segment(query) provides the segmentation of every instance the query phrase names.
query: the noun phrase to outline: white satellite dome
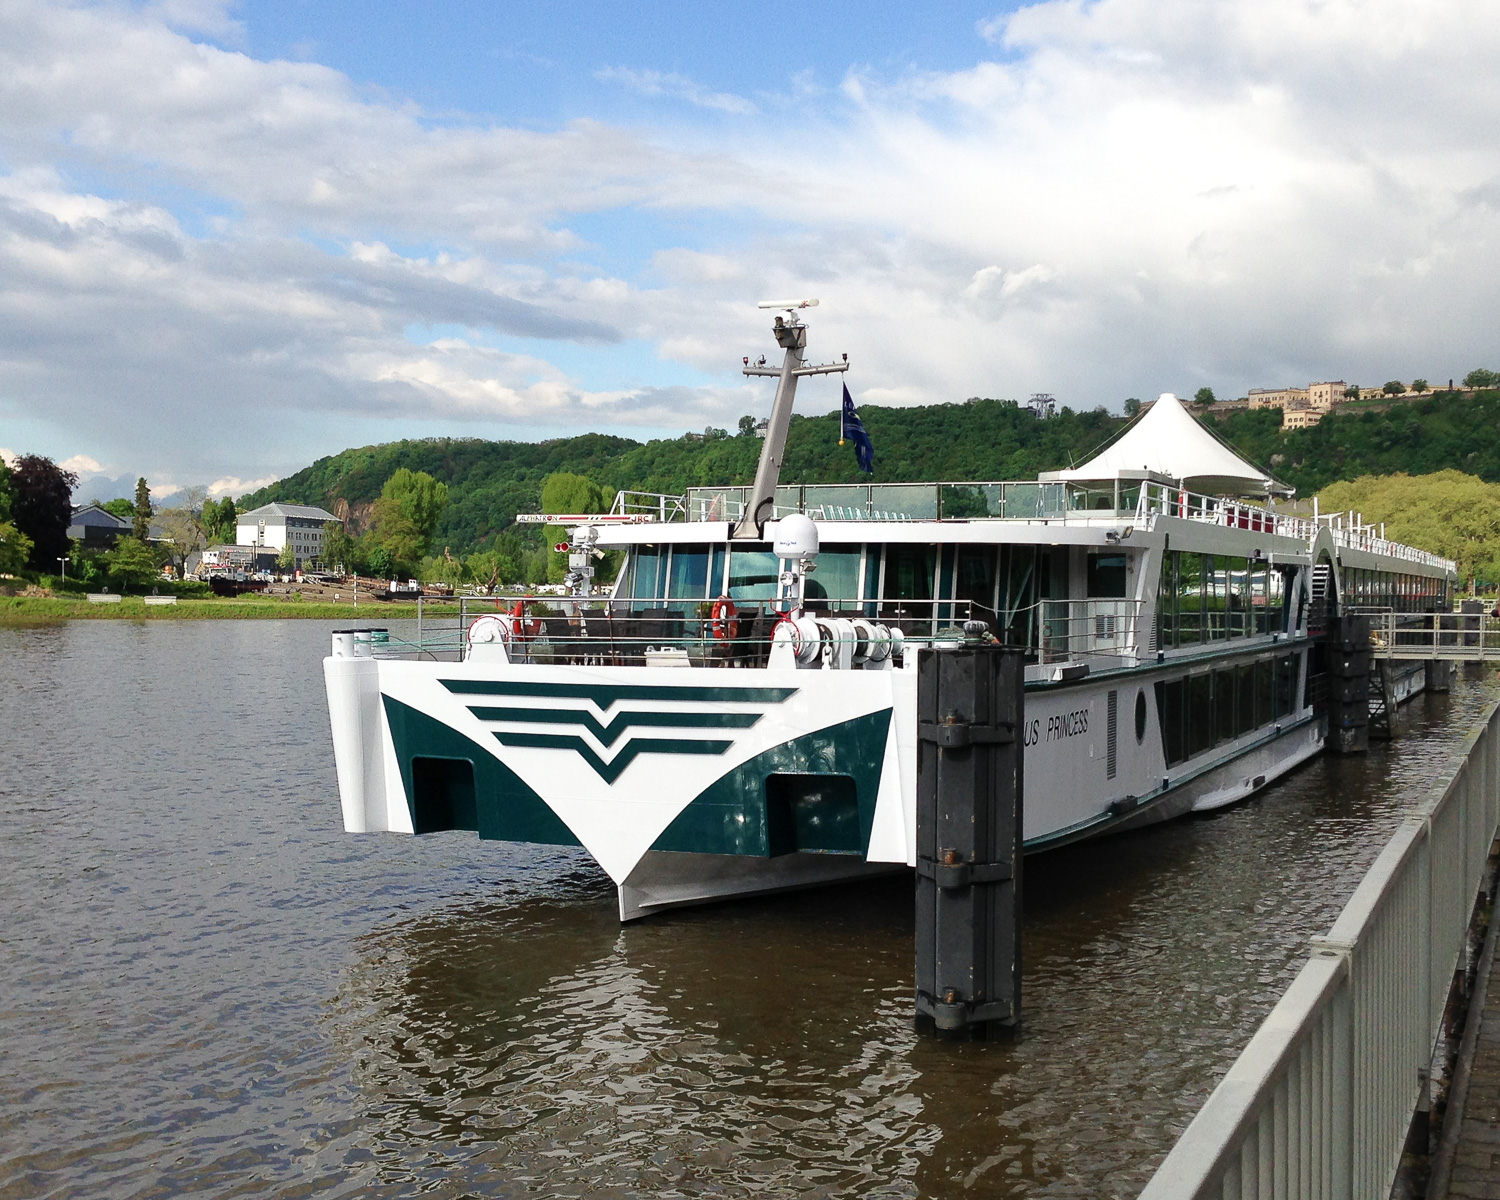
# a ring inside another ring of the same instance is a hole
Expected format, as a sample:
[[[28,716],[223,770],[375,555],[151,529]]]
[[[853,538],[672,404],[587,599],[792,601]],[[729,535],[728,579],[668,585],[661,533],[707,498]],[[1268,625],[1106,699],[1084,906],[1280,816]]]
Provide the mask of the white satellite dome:
[[[780,519],[777,524],[773,545],[774,554],[780,559],[806,561],[816,558],[820,547],[818,531],[815,522],[804,514],[794,513]]]

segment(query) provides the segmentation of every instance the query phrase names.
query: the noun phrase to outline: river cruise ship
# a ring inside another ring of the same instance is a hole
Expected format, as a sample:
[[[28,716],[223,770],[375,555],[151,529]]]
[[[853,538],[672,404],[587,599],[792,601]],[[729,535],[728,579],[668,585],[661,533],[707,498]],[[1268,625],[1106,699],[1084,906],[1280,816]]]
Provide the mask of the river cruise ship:
[[[619,494],[611,514],[547,516],[568,528],[574,597],[472,611],[451,660],[375,647],[361,632],[337,633],[325,672],[345,827],[352,832],[473,830],[481,839],[583,846],[616,883],[622,920],[679,905],[838,880],[915,865],[916,657],[978,634],[1025,650],[1024,842],[1030,852],[1238,802],[1319,752],[1324,742],[1318,635],[1331,614],[1363,606],[1412,615],[1452,609],[1453,562],[1385,539],[1352,514],[1297,516],[1276,510],[1285,489],[1212,436],[1173,395],[1165,394],[1106,451],[1080,467],[1018,482],[823,485],[778,480],[796,379],[846,365],[803,366],[806,328],[791,305],[774,328],[786,359],[780,368],[746,364],[746,372],[781,378],[756,483],[669,495]],[[589,596],[594,562],[619,561],[608,597]],[[1394,680],[1398,701],[1424,685],[1421,664]]]

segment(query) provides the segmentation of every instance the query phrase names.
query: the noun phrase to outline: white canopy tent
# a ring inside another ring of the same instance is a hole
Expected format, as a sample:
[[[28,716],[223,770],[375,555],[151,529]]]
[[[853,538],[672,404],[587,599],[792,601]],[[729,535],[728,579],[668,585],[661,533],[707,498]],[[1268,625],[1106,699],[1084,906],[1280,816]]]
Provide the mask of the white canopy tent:
[[[1083,483],[1122,479],[1139,480],[1144,476],[1164,477],[1189,490],[1212,495],[1292,495],[1294,490],[1275,480],[1238,455],[1198,422],[1173,393],[1163,393],[1152,407],[1111,446],[1080,467],[1043,474],[1042,479]]]

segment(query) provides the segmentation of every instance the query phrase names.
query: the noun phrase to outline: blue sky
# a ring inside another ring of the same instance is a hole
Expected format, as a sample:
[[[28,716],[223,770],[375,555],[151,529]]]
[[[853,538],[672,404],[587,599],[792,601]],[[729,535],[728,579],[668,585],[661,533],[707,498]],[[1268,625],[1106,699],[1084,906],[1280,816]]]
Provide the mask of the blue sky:
[[[1041,0],[1029,5],[426,4],[197,0],[0,1],[0,453],[40,452],[69,463],[99,495],[143,473],[162,494],[197,483],[234,494],[351,445],[423,435],[541,438],[594,430],[661,437],[766,411],[770,389],[737,373],[740,356],[771,351],[759,298],[818,295],[811,354],[850,354],[849,386],[860,404],[912,404],[1047,391],[1078,408],[1209,385],[1222,395],[1331,377],[1367,384],[1500,366],[1493,314],[1500,296],[1500,0]],[[834,408],[837,388],[805,388],[800,408]]]

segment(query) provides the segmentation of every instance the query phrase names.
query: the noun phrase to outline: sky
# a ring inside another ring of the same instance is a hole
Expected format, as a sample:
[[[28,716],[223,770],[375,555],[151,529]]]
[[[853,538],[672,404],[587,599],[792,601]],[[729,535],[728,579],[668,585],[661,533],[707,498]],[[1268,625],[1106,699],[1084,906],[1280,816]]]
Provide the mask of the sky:
[[[1330,378],[1370,385],[1500,367],[1500,0],[1046,0],[1032,4],[668,4],[223,0],[81,3],[0,0],[0,454],[44,453],[81,474],[78,500],[130,493],[139,474],[161,498],[194,484],[235,496],[347,447],[422,435],[538,439],[599,430],[645,439],[766,414],[773,384],[740,376],[741,356],[778,355],[757,300],[814,296],[808,358],[848,357],[856,402],[895,405],[1049,393],[1078,409],[1210,386],[1221,396]],[[829,376],[799,388],[800,412],[836,408],[839,381]]]

